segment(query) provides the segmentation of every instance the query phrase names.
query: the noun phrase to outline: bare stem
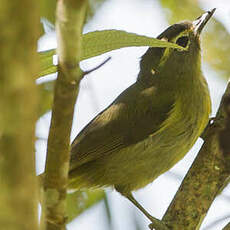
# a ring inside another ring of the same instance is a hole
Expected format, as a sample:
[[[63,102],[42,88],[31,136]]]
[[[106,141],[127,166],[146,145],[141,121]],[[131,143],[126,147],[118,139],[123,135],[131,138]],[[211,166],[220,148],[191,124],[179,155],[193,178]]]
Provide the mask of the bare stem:
[[[69,165],[70,135],[72,124],[75,103],[79,88],[79,83],[83,74],[79,67],[79,63],[81,50],[81,38],[82,28],[85,16],[87,1],[85,0],[58,0],[57,4],[56,23],[57,38],[58,42],[57,52],[59,59],[57,80],[55,84],[53,108],[52,109],[52,117],[48,140],[47,159],[46,164],[44,184],[45,206],[45,213],[46,229],[49,230],[53,229],[60,230],[66,229],[66,192],[68,177]]]

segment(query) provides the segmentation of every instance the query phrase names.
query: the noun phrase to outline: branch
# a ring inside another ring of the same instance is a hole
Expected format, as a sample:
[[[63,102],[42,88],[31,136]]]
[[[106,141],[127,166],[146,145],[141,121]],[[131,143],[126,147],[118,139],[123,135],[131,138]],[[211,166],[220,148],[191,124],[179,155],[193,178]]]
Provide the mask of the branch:
[[[230,147],[229,143],[230,137],[230,86],[230,82],[224,94],[216,117],[214,121],[206,131],[205,136],[205,141],[199,153],[186,176],[181,185],[162,220],[173,230],[186,229],[198,229],[207,213],[208,210],[220,190],[224,185],[230,174]]]
[[[225,230],[230,230],[230,222],[222,229]]]
[[[95,71],[100,68],[104,65],[110,60],[111,60],[111,57],[109,57],[97,66],[87,71],[85,71],[83,75],[84,75],[84,76],[89,74]]]
[[[0,93],[1,91],[0,104],[1,109],[0,118],[0,203],[1,208],[0,215],[0,229],[15,229],[19,230],[26,229],[38,230],[38,199],[35,169],[35,154],[34,150],[35,136],[35,127],[37,115],[37,92],[35,82],[35,77],[38,72],[39,66],[38,67],[39,60],[36,54],[37,42],[39,35],[39,2],[27,0],[23,1],[15,0],[17,1],[2,1],[0,5],[0,22],[1,26],[0,35],[1,40],[0,45],[0,63],[1,67],[0,80]]]
[[[56,27],[58,44],[57,53],[59,58],[58,75],[54,91],[54,98],[51,123],[48,140],[47,157],[44,182],[45,213],[46,229],[48,230],[52,229],[61,230],[65,229],[66,217],[66,192],[68,177],[69,165],[70,135],[73,117],[74,107],[79,89],[79,83],[83,75],[79,67],[79,62],[81,54],[81,42],[82,26],[84,21],[87,3],[87,0],[58,0],[57,4],[56,19]]]

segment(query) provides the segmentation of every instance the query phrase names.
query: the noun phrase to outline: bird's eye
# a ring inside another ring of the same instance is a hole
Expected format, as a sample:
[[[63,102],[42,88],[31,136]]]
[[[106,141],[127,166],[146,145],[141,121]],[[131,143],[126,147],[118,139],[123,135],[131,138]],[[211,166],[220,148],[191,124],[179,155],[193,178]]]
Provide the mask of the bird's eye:
[[[179,38],[178,38],[176,42],[176,44],[177,44],[185,48],[187,45],[189,40],[188,36],[183,36]]]

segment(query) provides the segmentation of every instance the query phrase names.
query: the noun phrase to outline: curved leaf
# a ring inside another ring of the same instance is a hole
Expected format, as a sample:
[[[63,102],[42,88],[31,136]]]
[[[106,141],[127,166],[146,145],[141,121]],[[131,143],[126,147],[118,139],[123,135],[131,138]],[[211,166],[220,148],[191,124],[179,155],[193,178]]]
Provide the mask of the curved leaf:
[[[81,60],[83,60],[103,54],[110,51],[126,47],[142,46],[157,47],[163,47],[174,48],[183,50],[187,50],[186,49],[176,44],[164,41],[158,39],[127,32],[119,30],[105,30],[101,31],[96,31],[87,33],[83,35],[82,40],[82,55]],[[44,76],[48,74],[55,73],[57,70],[56,66],[53,63],[53,56],[56,52],[53,48],[52,50],[44,51],[39,53],[41,62],[41,70],[38,77]]]
[[[55,55],[56,51],[57,50],[53,49],[51,50],[43,51],[39,52],[40,60],[40,70],[39,77],[54,73],[57,71],[57,67],[53,64],[53,55]]]
[[[117,49],[127,47],[139,46],[160,47],[166,47],[180,49],[184,50],[186,49],[174,43],[167,42],[162,40],[141,35],[138,35],[134,33],[129,33],[124,31],[118,30],[105,30],[103,31],[96,31],[87,33],[83,35],[83,54],[81,60],[82,60],[99,55]]]

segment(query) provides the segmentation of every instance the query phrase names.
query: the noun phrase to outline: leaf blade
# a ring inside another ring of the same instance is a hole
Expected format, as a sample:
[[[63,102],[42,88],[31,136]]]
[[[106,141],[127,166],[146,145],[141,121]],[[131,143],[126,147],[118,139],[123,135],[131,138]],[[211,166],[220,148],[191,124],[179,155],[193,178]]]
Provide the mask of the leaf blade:
[[[168,42],[154,38],[136,34],[120,30],[103,30],[101,31],[96,31],[87,33],[82,35],[82,55],[80,59],[81,61],[86,59],[100,55],[110,51],[122,48],[129,47],[139,47],[143,46],[156,47],[167,48],[165,47],[186,50],[185,48],[173,43]],[[54,73],[57,71],[57,67],[53,63],[53,55],[56,54],[56,50],[54,49],[44,51],[39,53],[41,62],[41,70],[39,74],[39,78],[48,74]]]
[[[150,47],[159,47],[164,48],[162,47],[174,48],[184,50],[186,49],[176,44],[168,42],[154,38],[136,34],[120,30],[104,30],[102,31],[96,31],[87,33],[83,35],[83,52],[81,59],[82,60],[88,59],[88,58],[100,55],[110,51],[122,48],[129,47],[149,46]]]

